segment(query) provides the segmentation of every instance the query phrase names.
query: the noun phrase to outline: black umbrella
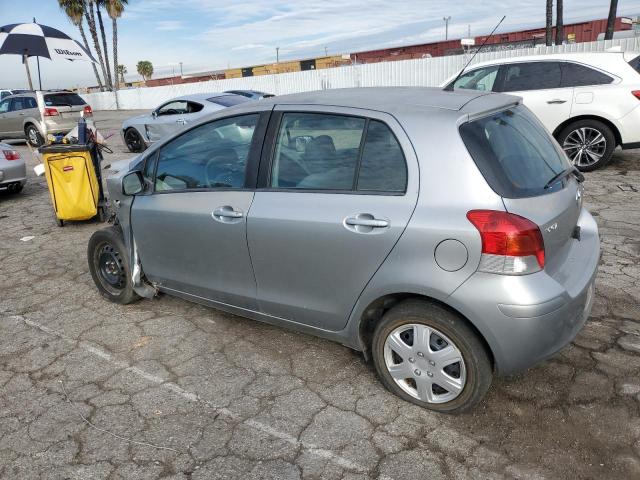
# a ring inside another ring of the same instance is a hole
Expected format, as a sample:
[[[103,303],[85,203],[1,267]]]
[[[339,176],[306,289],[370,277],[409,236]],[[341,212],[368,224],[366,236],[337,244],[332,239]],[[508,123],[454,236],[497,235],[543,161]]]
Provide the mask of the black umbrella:
[[[7,54],[21,55],[26,69],[30,89],[33,89],[27,58],[34,56],[38,58],[38,73],[40,86],[42,90],[39,67],[39,57],[49,58],[51,60],[63,59],[72,61],[77,60],[83,60],[97,63],[91,54],[81,44],[64,33],[54,28],[36,23],[34,18],[34,23],[12,24],[0,27],[0,55]]]

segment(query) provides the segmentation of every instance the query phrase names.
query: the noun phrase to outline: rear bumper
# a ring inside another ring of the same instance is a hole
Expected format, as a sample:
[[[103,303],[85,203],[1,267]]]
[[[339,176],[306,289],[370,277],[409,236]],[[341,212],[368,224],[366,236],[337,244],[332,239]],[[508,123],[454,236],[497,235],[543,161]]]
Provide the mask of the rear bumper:
[[[623,149],[640,148],[640,105],[638,105],[626,115],[618,119],[617,121]]]
[[[562,265],[533,274],[520,276],[506,276],[477,272],[452,294],[449,303],[466,316],[476,326],[491,348],[496,364],[497,371],[502,374],[510,374],[530,367],[554,354],[574,339],[590,314],[594,296],[594,283],[600,254],[599,239],[596,223],[588,212],[584,209],[579,220],[582,231],[581,241],[574,240]]]
[[[24,185],[26,182],[26,166],[23,160],[12,160],[9,166],[4,166],[4,165],[0,167],[0,187],[5,187],[17,183]],[[15,161],[15,165],[11,163]]]

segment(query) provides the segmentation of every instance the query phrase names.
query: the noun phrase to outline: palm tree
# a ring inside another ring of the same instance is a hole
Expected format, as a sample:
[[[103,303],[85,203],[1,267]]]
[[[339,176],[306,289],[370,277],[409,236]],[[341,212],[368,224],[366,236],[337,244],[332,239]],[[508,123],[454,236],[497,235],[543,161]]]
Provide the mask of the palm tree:
[[[546,33],[545,37],[547,46],[552,46],[552,35],[553,13],[553,0],[546,0]]]
[[[118,65],[117,32],[117,19],[122,15],[124,8],[128,3],[128,0],[106,0],[106,8],[109,16],[112,20],[113,50],[113,55],[114,75],[116,80],[114,86],[117,91],[118,87],[118,81],[117,77],[119,73],[124,84],[124,79],[123,74],[120,74],[120,67],[124,67],[126,74],[126,66]]]
[[[105,7],[106,0],[93,0],[96,5],[96,9],[98,20],[102,41],[102,45],[104,50],[104,54],[105,66],[108,80],[108,84],[113,88],[114,84],[112,79],[109,58],[106,36],[101,9]]]
[[[145,81],[152,78],[153,72],[153,66],[151,62],[146,60],[144,61],[139,61],[137,64],[137,70],[138,74],[140,74]]]
[[[563,0],[557,0],[556,9],[556,28],[555,45],[562,45],[564,41],[563,22]]]
[[[101,67],[102,73],[106,86],[110,89],[112,88],[107,75],[106,74],[105,63],[103,58],[99,40],[98,38],[93,7],[95,0],[82,0],[84,8],[84,15],[88,25],[92,38],[94,47]]]
[[[124,76],[127,72],[127,69],[125,65],[117,65],[116,71],[119,78],[120,83],[124,84],[125,83],[125,79]]]
[[[90,52],[90,49],[84,29],[83,25],[84,3],[82,0],[58,0],[59,6],[65,13],[69,19],[79,30],[86,50]],[[102,91],[104,90],[104,86],[100,77],[95,63],[91,62],[94,73],[100,89]]]
[[[605,36],[605,40],[609,40],[613,38],[613,35],[615,26],[615,22],[617,14],[617,8],[618,0],[611,0],[610,4],[609,15],[608,15],[606,31]]]

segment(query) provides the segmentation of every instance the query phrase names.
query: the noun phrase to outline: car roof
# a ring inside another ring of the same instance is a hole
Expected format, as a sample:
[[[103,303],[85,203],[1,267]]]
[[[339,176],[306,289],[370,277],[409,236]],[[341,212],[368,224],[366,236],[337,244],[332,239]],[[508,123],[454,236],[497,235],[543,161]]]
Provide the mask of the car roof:
[[[498,108],[504,105],[516,103],[517,98],[512,96],[472,90],[445,91],[441,88],[423,87],[363,87],[357,88],[334,89],[308,92],[272,97],[261,100],[261,105],[312,105],[337,106],[375,110],[390,113],[402,113],[408,110],[423,109],[460,111],[469,103],[481,97],[488,97],[483,103],[483,110],[490,108]]]
[[[597,66],[609,64],[625,58],[625,53],[620,51],[613,52],[584,52],[562,53],[543,54],[512,57],[508,57],[485,61],[472,64],[467,68],[470,70],[480,66],[514,63],[537,61],[557,61],[561,60],[568,61],[574,61],[580,63],[590,64]],[[628,56],[632,52],[626,52]]]
[[[208,93],[202,93],[179,96],[168,101],[182,100],[199,101],[201,102],[213,97],[230,96],[238,96],[232,93],[218,92],[210,92]]]

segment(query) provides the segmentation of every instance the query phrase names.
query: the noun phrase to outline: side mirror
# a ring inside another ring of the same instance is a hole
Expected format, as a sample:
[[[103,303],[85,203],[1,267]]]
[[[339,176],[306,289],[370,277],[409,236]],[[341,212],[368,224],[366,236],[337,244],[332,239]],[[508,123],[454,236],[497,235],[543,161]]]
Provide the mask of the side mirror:
[[[157,110],[153,110],[151,114],[153,119],[157,118],[158,114],[158,111]]]
[[[129,173],[122,178],[122,194],[130,196],[135,195],[141,193],[144,189],[144,181],[141,172],[137,171]]]

